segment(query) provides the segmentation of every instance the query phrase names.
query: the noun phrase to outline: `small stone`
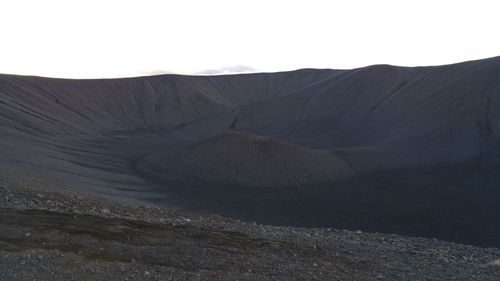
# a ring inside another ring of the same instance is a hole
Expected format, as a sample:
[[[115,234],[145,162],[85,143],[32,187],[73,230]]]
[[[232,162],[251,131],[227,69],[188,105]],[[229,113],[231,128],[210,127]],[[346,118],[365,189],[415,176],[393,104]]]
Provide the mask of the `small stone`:
[[[384,279],[383,275],[379,274],[377,275],[377,279],[382,280],[380,279]]]
[[[145,277],[150,276],[151,273],[149,271],[145,271],[144,274],[144,276],[147,276]]]
[[[313,263],[313,266],[316,267],[319,265],[317,263]]]
[[[110,212],[110,210],[106,208],[102,208],[104,209],[101,209],[101,213],[105,214],[109,214]]]
[[[358,234],[362,234],[363,232],[361,230],[357,230],[353,233]]]
[[[31,237],[32,234],[29,232],[28,232],[23,235],[26,237]]]
[[[498,260],[495,260],[489,263],[488,265],[493,266],[500,266],[500,259],[496,259]]]

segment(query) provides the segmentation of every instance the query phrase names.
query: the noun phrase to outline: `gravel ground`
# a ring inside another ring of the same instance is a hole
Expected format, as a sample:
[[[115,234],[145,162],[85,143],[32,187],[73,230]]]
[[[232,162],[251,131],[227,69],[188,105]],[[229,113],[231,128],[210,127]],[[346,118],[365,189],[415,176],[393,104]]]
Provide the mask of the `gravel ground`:
[[[487,249],[429,239],[407,237],[396,235],[329,229],[308,229],[259,225],[216,216],[178,212],[152,207],[130,207],[122,204],[84,196],[17,188],[0,187],[0,280],[217,280],[470,280],[500,280],[500,249],[492,248]]]

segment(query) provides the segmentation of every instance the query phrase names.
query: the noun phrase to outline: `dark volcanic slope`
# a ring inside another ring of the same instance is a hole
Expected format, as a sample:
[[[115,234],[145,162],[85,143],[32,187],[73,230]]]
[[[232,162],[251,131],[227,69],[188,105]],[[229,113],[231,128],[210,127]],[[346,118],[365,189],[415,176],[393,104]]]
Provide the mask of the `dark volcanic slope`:
[[[0,75],[0,185],[27,186],[82,191],[113,198],[139,199],[224,214],[268,223],[355,228],[437,237],[476,244],[500,246],[500,174],[500,57],[445,66],[409,68],[380,65],[351,70],[302,70],[290,72],[205,77],[172,75],[106,80],[72,80]]]
[[[266,187],[273,188],[311,185],[343,179],[355,175],[353,169],[342,159],[329,151],[305,148],[272,138],[240,133],[223,133],[191,144],[169,153],[158,153],[144,159],[137,167],[143,174],[160,179],[189,183],[195,181],[201,184],[213,183],[214,184],[253,187]]]

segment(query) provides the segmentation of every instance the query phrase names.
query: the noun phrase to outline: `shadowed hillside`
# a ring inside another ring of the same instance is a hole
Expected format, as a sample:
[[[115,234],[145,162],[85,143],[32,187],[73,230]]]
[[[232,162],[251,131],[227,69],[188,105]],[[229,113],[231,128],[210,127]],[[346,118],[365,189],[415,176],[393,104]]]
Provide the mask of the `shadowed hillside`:
[[[255,187],[264,187],[303,186],[344,179],[355,175],[352,168],[343,160],[331,152],[313,149],[309,149],[271,138],[239,133],[223,133],[191,144],[176,151],[151,155],[144,160],[139,167],[143,173],[160,179],[164,178],[187,184],[194,181],[201,183]]]
[[[435,237],[474,244],[500,246],[500,147],[500,57],[443,66],[410,68],[380,65],[350,70],[322,70],[306,69],[289,72],[215,76],[193,76],[167,75],[121,79],[78,80],[0,75],[0,185],[76,191],[119,200],[158,203],[169,207],[211,212],[267,223],[306,226],[322,226],[380,231]]]

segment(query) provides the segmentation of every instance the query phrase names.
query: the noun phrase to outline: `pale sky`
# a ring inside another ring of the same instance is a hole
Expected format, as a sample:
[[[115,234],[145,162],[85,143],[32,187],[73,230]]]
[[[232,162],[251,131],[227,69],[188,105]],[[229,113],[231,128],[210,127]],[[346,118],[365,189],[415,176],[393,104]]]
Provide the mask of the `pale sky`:
[[[0,73],[76,78],[120,77],[168,73],[195,74],[212,74],[263,71],[267,72],[308,68],[351,68],[383,63],[408,66],[445,64],[500,55],[500,0],[472,0],[420,0],[410,1],[400,0],[288,1],[188,0],[177,1],[77,0],[45,1],[0,0]]]

